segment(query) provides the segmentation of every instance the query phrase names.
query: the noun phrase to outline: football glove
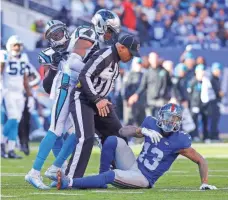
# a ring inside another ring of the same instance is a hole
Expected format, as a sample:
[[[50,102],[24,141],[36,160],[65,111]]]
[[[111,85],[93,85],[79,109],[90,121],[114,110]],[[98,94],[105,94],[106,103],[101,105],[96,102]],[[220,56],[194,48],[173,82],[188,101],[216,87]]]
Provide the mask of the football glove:
[[[204,183],[200,186],[200,190],[216,190],[217,189],[216,186],[210,185]]]
[[[152,143],[158,144],[157,143],[161,141],[159,140],[163,137],[159,132],[149,129],[145,128],[142,128],[141,133],[145,136],[151,137],[150,138]]]

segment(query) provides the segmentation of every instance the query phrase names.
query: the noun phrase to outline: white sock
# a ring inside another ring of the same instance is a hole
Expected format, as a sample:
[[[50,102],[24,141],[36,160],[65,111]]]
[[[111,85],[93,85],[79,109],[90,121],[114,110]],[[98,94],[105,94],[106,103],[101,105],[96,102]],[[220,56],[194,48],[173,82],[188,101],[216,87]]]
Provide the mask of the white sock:
[[[30,172],[32,173],[30,174],[36,175],[40,175],[40,171],[36,170],[33,168],[32,168]]]
[[[8,143],[8,151],[15,150],[16,141],[14,140],[9,140]]]
[[[72,187],[73,183],[73,179],[71,178],[69,178],[69,182],[68,186],[71,187]]]
[[[65,160],[62,166],[62,168],[66,168],[68,164],[68,162],[69,161]]]

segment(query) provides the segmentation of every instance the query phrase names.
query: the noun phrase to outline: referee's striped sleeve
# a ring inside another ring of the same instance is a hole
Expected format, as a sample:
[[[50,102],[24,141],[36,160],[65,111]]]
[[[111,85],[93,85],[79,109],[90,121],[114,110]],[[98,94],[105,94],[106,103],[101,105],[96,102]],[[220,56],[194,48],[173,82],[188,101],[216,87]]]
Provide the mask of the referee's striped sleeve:
[[[111,56],[112,52],[111,48],[107,48],[109,49],[103,49],[97,52],[85,65],[79,76],[79,81],[80,81],[83,92],[85,93],[88,99],[92,102],[96,102],[100,97],[98,93],[96,91],[94,87],[93,81],[95,77],[96,76],[97,76],[107,67],[107,63],[110,63],[111,61]]]

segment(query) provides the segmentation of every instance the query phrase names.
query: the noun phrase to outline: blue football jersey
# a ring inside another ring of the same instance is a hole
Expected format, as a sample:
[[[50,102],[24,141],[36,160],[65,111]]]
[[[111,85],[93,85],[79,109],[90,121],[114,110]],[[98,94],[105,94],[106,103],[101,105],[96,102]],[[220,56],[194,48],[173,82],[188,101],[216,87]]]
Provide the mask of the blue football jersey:
[[[191,139],[190,135],[185,133],[181,131],[177,131],[179,132],[175,132],[171,133],[168,137],[163,137],[158,144],[156,144],[152,143],[150,138],[146,136],[145,135],[145,140],[143,148],[137,160],[139,169],[140,169],[143,174],[148,180],[150,182],[150,186],[152,187],[159,177],[163,175],[170,167],[179,154],[179,150],[183,149],[188,148],[191,146]],[[145,127],[145,128],[154,130],[160,133],[162,133],[162,129],[157,126],[156,123],[156,119],[152,117],[146,117],[141,126],[142,128]]]

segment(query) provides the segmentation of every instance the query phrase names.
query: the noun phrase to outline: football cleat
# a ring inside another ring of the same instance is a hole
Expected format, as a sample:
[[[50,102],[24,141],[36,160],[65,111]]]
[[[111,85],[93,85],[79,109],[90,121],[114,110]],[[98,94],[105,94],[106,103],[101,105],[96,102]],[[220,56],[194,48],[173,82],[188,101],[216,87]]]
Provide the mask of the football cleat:
[[[43,182],[42,177],[40,175],[36,175],[29,173],[25,176],[25,181],[26,181],[33,186],[38,189],[45,190],[50,189],[50,187],[46,186]]]
[[[61,170],[60,169],[57,173],[57,180],[58,178],[57,186],[57,190],[66,189],[70,188],[69,187],[69,182],[70,180],[67,176],[63,175]]]
[[[25,155],[29,155],[30,152],[28,144],[24,143],[22,145],[21,143],[20,151],[24,152]]]
[[[53,166],[49,167],[45,173],[45,176],[51,180],[56,181],[57,181],[57,174],[58,170],[59,170],[61,169],[57,167],[52,165]]]
[[[8,152],[8,158],[13,159],[22,159],[22,156],[17,155],[14,150],[12,150]]]

